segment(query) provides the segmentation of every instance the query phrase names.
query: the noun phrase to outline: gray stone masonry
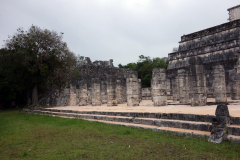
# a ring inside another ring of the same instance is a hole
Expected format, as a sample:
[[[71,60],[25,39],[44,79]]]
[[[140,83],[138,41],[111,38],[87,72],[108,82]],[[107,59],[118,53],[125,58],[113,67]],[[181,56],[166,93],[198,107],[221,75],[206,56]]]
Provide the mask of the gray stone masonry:
[[[150,87],[148,88],[142,88],[142,100],[152,100],[151,93],[151,88]]]
[[[87,104],[88,97],[87,92],[88,92],[87,89],[87,83],[81,82],[80,81],[79,87],[80,93],[79,106],[86,106]]]
[[[229,113],[228,106],[226,105],[218,105],[215,112],[216,118],[213,118],[212,121],[212,128],[211,135],[209,137],[208,141],[211,142],[216,143],[220,143],[227,138],[227,132],[226,134],[227,127],[230,123]]]
[[[116,99],[118,104],[120,104],[124,103],[123,93],[121,92],[123,92],[123,88],[121,80],[117,80],[116,83],[116,92],[115,90],[116,95]]]
[[[153,72],[151,81],[152,93],[152,99],[155,107],[156,106],[166,106],[167,104],[167,94],[166,77],[166,69],[162,68],[154,68],[152,72],[152,74]]]
[[[105,81],[101,81],[101,100],[102,104],[106,104],[108,100],[107,93],[107,83]]]
[[[127,106],[139,106],[139,83],[137,73],[136,71],[129,71],[127,77],[126,81],[127,97]]]
[[[213,66],[213,86],[215,101],[218,102],[227,102],[226,87],[225,77],[225,73],[224,66],[222,65],[215,65],[217,66]]]
[[[92,84],[92,88],[91,86],[92,90],[92,106],[101,106],[102,102],[101,104],[101,90],[100,92],[101,87],[101,83],[99,79],[100,78],[92,78],[91,82]]]
[[[113,76],[109,75],[107,78],[107,89],[108,99],[107,106],[117,106],[118,104],[116,98],[116,80],[115,76]]]
[[[202,65],[201,58],[199,57],[192,57],[189,63],[191,64],[190,67],[190,77],[189,75],[190,81],[190,90],[191,106],[202,106],[206,105],[207,100],[206,87],[206,79],[204,73],[204,66]]]
[[[141,102],[142,98],[142,90],[141,83],[141,79],[138,79],[139,83],[139,102]]]
[[[178,101],[179,99],[179,92],[178,79],[176,75],[175,77],[174,77],[171,79],[172,81],[171,80],[172,84],[172,91],[173,101]]]
[[[70,98],[68,104],[68,106],[75,106],[76,104],[77,99],[76,101],[77,98],[76,91],[76,86],[74,86],[70,84]]]
[[[189,95],[189,89],[188,74],[186,70],[182,69],[180,70],[178,70],[178,75],[179,91],[179,97],[180,103],[184,103],[185,104],[190,102]]]
[[[231,86],[231,99],[234,100],[239,100],[240,98],[240,84],[239,75],[237,73],[236,69],[233,69],[229,71],[229,75],[231,82],[230,80]]]

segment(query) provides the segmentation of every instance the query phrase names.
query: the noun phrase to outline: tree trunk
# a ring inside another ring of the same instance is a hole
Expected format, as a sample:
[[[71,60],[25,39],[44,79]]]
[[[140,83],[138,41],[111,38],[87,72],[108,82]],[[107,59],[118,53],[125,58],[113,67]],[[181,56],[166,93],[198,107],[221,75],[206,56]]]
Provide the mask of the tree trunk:
[[[32,96],[32,103],[33,105],[37,105],[38,103],[38,94],[37,85],[36,83],[33,89]]]

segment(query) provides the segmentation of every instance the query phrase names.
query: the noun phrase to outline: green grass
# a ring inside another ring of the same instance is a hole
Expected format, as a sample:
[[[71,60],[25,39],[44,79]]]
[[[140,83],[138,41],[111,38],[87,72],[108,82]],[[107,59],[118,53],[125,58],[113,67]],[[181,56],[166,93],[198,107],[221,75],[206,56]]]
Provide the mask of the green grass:
[[[236,159],[240,158],[240,145],[229,142],[225,142],[218,144],[208,143],[206,139],[200,138],[191,138],[175,136],[170,133],[166,134],[147,130],[110,125],[94,122],[90,122],[78,119],[68,119],[36,114],[26,114],[17,109],[13,111],[8,111],[0,112],[0,159],[83,159],[160,159]]]

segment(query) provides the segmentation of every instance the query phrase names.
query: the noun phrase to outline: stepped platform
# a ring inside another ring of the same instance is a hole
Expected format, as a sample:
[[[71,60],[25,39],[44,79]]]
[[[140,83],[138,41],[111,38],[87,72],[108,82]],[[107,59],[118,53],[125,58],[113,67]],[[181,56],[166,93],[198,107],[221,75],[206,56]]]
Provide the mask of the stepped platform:
[[[206,106],[192,107],[187,104],[180,104],[177,102],[169,101],[167,106],[154,107],[151,100],[143,100],[140,104],[140,106],[128,107],[126,103],[116,106],[108,107],[105,103],[101,106],[65,106],[57,107],[41,108],[23,109],[27,113],[36,113],[62,117],[67,118],[78,118],[90,121],[95,121],[108,124],[117,125],[121,125],[129,127],[141,128],[156,131],[167,132],[171,132],[178,135],[185,135],[191,137],[209,137],[212,127],[212,120],[215,116],[215,111],[218,104],[214,104],[214,99],[208,99],[208,103]],[[240,143],[240,100],[232,100],[228,99],[228,106],[230,114],[230,124],[228,127],[228,139],[234,142]]]

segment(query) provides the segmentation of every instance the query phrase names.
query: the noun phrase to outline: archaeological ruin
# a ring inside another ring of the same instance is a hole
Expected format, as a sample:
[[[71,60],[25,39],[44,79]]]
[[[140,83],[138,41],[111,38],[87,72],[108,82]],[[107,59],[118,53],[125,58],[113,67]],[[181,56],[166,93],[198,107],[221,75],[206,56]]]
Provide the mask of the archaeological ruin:
[[[91,62],[90,58],[86,57],[85,63],[76,68],[79,72],[79,76],[72,78],[70,83],[63,89],[54,89],[48,93],[41,99],[40,103],[53,106],[86,106],[84,105],[100,106],[107,103],[107,106],[117,106],[118,104],[127,103],[127,106],[138,106],[141,100],[152,100],[155,106],[164,106],[168,104],[167,100],[171,100],[175,102],[179,101],[180,104],[191,104],[191,106],[204,106],[207,102],[207,98],[215,98],[215,103],[227,103],[227,96],[234,100],[240,99],[240,81],[239,77],[240,69],[239,57],[240,53],[240,5],[228,9],[229,13],[229,22],[186,35],[183,35],[179,44],[178,51],[168,54],[169,64],[167,70],[159,68],[153,69],[152,73],[151,88],[141,88],[141,81],[138,77],[138,72],[113,66],[113,60],[107,61],[99,61]]]

